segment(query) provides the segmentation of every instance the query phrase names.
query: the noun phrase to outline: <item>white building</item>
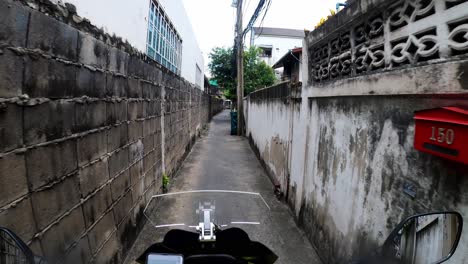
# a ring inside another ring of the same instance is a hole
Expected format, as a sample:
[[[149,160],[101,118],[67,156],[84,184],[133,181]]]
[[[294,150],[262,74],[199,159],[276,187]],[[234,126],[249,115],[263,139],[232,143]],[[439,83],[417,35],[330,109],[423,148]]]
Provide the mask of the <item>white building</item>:
[[[250,44],[252,46],[257,46],[263,50],[262,58],[268,65],[272,66],[287,53],[291,50],[302,47],[302,43],[305,36],[304,30],[278,28],[258,27],[254,27],[252,30]]]
[[[182,0],[87,0],[65,0],[76,6],[78,15],[88,18],[95,26],[104,28],[108,33],[116,35],[125,39],[133,46],[159,62],[165,67],[179,74],[185,79],[203,89],[204,59],[185,9]]]

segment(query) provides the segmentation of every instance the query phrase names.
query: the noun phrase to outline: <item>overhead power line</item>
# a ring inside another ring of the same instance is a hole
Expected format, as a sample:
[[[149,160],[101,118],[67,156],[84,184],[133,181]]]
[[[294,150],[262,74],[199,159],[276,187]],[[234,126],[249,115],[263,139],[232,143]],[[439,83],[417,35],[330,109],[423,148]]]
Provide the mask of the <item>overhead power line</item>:
[[[264,26],[263,25],[264,20],[273,0],[260,0],[247,26],[242,32],[242,38],[244,38],[246,34],[250,31],[257,21],[257,20],[263,13],[263,16],[261,20],[260,27]],[[233,50],[231,63],[232,67],[232,75],[234,78],[237,74],[237,67],[238,59],[236,55],[239,48],[239,39],[235,36],[234,41]],[[233,1],[237,6],[239,0],[235,0]],[[238,20],[235,27],[237,28],[237,26]],[[238,32],[238,29],[236,29],[235,32]],[[263,27],[262,30],[263,32]]]
[[[268,11],[270,8],[272,1],[270,1],[272,0],[268,1],[267,6],[266,6],[264,14],[260,23],[261,26],[263,26],[264,20],[266,16]]]
[[[257,20],[261,15],[263,13],[262,23],[271,5],[272,0],[260,0],[260,1],[255,10],[255,11],[246,27],[243,32],[243,36],[245,36],[252,28],[256,22]]]

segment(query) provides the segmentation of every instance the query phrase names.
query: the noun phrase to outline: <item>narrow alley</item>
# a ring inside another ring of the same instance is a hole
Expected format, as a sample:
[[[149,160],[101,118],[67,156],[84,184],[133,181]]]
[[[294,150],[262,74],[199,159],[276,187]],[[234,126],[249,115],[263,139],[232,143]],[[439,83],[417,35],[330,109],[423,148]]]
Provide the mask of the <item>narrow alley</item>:
[[[198,0],[0,0],[0,263],[135,264],[253,263],[258,264],[425,263],[468,264],[468,79],[468,0],[289,0]]]
[[[247,231],[251,239],[262,243],[273,250],[279,257],[278,263],[308,263],[312,264],[321,263],[315,251],[305,235],[296,225],[287,205],[279,201],[273,193],[273,186],[265,172],[249,145],[247,139],[230,135],[230,122],[229,111],[225,110],[213,118],[206,133],[195,145],[177,174],[169,192],[174,192],[192,190],[231,190],[257,192],[261,194],[271,208],[271,218],[257,226],[241,227]],[[151,244],[161,241],[167,230],[154,228],[148,221],[136,241],[127,258],[125,263],[132,263]],[[182,208],[172,206],[168,208],[162,208],[162,211],[171,210],[174,215]],[[253,205],[249,210],[255,211],[260,209]]]

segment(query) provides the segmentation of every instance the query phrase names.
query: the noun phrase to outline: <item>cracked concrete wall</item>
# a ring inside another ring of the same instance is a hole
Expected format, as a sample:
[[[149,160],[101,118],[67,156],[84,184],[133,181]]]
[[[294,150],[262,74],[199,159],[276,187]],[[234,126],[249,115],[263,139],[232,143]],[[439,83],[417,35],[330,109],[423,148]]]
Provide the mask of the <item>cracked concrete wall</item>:
[[[308,97],[311,87],[304,87],[300,98],[292,95],[278,98],[273,91],[263,91],[251,94],[246,98],[247,134],[268,173],[280,184],[299,224],[316,247],[324,263],[344,263],[352,258],[365,254],[381,245],[394,227],[405,217],[419,213],[444,210],[457,210],[464,216],[466,226],[468,215],[468,197],[465,191],[468,187],[468,170],[466,166],[416,151],[413,146],[415,125],[413,118],[416,110],[455,105],[468,107],[467,95],[447,96],[418,95],[329,97],[323,98]],[[468,246],[468,230],[465,229],[458,250],[449,263],[464,263],[468,261],[465,250]],[[414,198],[404,191],[408,185],[416,192]],[[415,85],[399,81],[403,85]],[[430,79],[425,85],[431,85]],[[291,89],[283,85],[284,90]]]
[[[73,5],[41,1],[24,1],[0,0],[0,194],[0,226],[5,226],[16,232],[37,254],[45,256],[51,263],[121,263],[144,223],[142,212],[151,195],[161,191],[163,173],[171,175],[175,172],[201,130],[210,118],[209,96],[182,79],[151,61],[115,36],[109,36],[76,14]]]
[[[245,105],[244,111],[248,110],[246,114],[246,134],[249,138],[249,140],[257,155],[261,157],[262,164],[275,185],[280,186],[282,192],[287,193],[289,166],[289,156],[291,137],[290,139],[291,118],[292,110],[290,106],[291,102],[289,101],[287,92],[290,88],[289,83],[281,83],[281,84],[259,91],[254,96],[248,96]]]
[[[317,249],[324,263],[343,263],[380,246],[399,221],[413,214],[444,210],[455,210],[461,213],[468,225],[468,170],[466,166],[416,151],[413,146],[415,124],[413,119],[415,111],[446,106],[468,107],[467,91],[468,41],[466,37],[468,18],[468,0],[451,1],[447,0],[415,1],[356,0],[349,2],[349,7],[309,34],[304,41],[303,61],[308,61],[307,68],[303,73],[303,86],[300,94],[290,94],[285,103],[267,91],[253,92],[247,99],[248,132],[264,163],[270,163],[270,151],[262,152],[278,134],[282,140],[289,139],[289,183],[286,197],[299,223]],[[448,263],[467,263],[468,231],[465,227],[458,250]],[[408,188],[416,192],[407,192]]]
[[[291,190],[288,199],[294,210],[299,222],[318,249],[327,263],[338,263],[363,254],[381,245],[390,232],[399,221],[412,214],[441,210],[458,210],[466,218],[468,211],[468,198],[464,190],[468,187],[467,170],[465,166],[447,161],[415,150],[413,146],[414,136],[413,112],[417,110],[456,104],[468,105],[466,100],[447,99],[427,97],[396,97],[358,97],[310,99],[303,104],[299,121],[305,123],[293,141]],[[466,263],[467,231],[451,263]],[[410,186],[416,193],[414,198],[405,192],[405,186]],[[305,163],[295,163],[296,159]]]

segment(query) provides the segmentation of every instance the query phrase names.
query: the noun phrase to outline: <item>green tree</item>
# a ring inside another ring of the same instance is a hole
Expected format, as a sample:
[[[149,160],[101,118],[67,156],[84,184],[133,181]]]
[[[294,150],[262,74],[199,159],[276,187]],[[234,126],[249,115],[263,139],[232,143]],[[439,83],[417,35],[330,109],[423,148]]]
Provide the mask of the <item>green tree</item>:
[[[244,51],[244,95],[247,95],[257,89],[267,87],[272,85],[275,83],[276,79],[273,69],[260,59],[259,55],[261,50],[255,47],[250,47],[249,49]],[[236,99],[236,78],[233,74],[235,71],[233,63],[233,48],[220,48],[218,47],[213,49],[209,55],[211,61],[209,64],[209,68],[213,79],[215,79],[223,90],[226,97],[233,100]]]

